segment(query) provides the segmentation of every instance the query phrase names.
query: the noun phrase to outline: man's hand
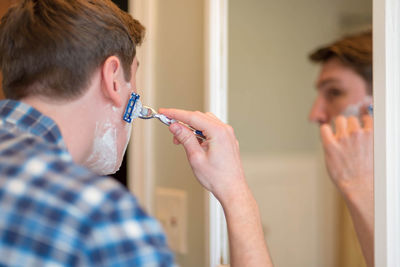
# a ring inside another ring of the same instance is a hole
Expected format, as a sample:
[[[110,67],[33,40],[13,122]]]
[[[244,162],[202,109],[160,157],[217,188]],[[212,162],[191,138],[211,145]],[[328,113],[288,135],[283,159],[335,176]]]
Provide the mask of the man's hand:
[[[361,127],[359,121],[354,117],[346,118],[341,116],[336,119],[336,134],[334,134],[331,127],[326,124],[321,126],[321,133],[322,141],[325,153],[325,159],[328,171],[332,180],[343,196],[349,209],[353,222],[364,256],[369,267],[374,266],[374,216],[373,149],[373,120],[371,116],[365,115],[363,118],[363,127]]]
[[[181,124],[175,123],[170,126],[170,131],[174,134],[174,144],[182,144],[185,150],[190,164],[196,177],[203,186],[217,197],[222,202],[239,187],[243,187],[246,183],[242,167],[239,150],[239,146],[232,127],[220,121],[216,116],[211,113],[194,112],[172,109],[161,109],[160,113],[164,114],[169,117],[185,123],[203,132],[207,139],[201,143],[188,128]]]
[[[321,133],[322,141],[325,153],[325,160],[329,174],[332,180],[342,193],[346,195],[354,190],[373,189],[373,122],[372,117],[365,115],[363,118],[363,128],[356,117],[351,117],[347,119],[341,115],[336,120],[336,134],[334,134],[331,127],[327,124],[321,126]]]
[[[174,144],[182,144],[185,149],[189,162],[196,177],[203,186],[215,195],[221,203],[224,210],[228,228],[230,249],[230,266],[235,267],[243,266],[252,267],[271,267],[272,265],[264,239],[258,207],[250,190],[247,185],[243,171],[239,151],[239,145],[231,126],[223,123],[211,113],[192,112],[173,109],[161,109],[160,112],[171,118],[178,120],[199,130],[208,138],[204,142],[199,141],[191,131],[183,125],[175,123],[170,126],[170,131],[174,134]]]

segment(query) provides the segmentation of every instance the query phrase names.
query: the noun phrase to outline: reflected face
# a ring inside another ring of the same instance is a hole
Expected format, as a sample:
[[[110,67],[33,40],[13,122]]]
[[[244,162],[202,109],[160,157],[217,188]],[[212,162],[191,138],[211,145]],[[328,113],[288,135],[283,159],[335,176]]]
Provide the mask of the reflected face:
[[[317,95],[309,115],[309,120],[318,124],[329,123],[337,116],[346,114],[350,110],[355,108],[360,109],[362,105],[365,105],[365,101],[369,98],[367,93],[368,83],[358,74],[354,70],[340,62],[336,57],[323,64],[316,83]],[[351,116],[356,114],[347,114]]]

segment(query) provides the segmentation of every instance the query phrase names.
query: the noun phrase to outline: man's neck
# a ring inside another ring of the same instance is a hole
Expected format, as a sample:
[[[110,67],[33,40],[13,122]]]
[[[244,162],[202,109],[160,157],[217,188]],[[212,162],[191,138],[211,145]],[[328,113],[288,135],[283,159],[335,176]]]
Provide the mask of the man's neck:
[[[88,93],[76,100],[60,102],[40,97],[28,97],[21,100],[21,101],[30,105],[38,110],[43,114],[53,119],[60,129],[63,138],[69,152],[76,163],[82,164],[90,152],[94,136],[93,135],[95,127],[95,114],[93,114],[96,109],[97,108],[92,106],[93,100],[90,96],[90,93]]]

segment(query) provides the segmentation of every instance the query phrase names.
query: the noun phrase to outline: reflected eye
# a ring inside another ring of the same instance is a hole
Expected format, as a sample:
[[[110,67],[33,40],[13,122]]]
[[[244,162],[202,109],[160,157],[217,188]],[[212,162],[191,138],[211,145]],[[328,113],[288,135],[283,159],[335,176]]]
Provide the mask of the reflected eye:
[[[345,91],[344,93],[342,90],[334,88],[333,88],[326,90],[324,96],[325,94],[325,98],[329,101],[332,101],[337,98],[341,97],[345,95]]]

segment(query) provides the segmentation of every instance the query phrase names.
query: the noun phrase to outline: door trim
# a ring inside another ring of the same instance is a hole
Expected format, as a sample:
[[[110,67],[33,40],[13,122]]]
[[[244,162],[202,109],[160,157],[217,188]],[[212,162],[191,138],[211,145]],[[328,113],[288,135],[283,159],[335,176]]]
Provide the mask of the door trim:
[[[206,0],[205,5],[205,99],[206,111],[211,112],[224,122],[228,121],[228,53],[228,0]],[[228,239],[226,222],[221,205],[211,193],[207,193],[207,204],[208,210],[206,215],[209,233],[206,244],[209,244],[209,267],[215,267],[221,264],[229,264]]]
[[[128,187],[134,194],[137,198],[140,204],[151,214],[153,213],[153,208],[154,174],[154,167],[151,162],[154,162],[154,150],[153,146],[154,134],[154,124],[136,120],[133,127],[132,136],[133,141],[128,148],[128,166],[127,170],[128,180]],[[146,40],[139,49],[141,53],[137,53],[138,60],[146,63],[141,66],[136,78],[138,93],[146,95],[146,102],[152,107],[154,103],[154,91],[155,93],[153,78],[155,62],[154,61],[155,41],[154,41],[157,29],[156,25],[157,13],[157,1],[153,0],[139,1],[129,0],[129,12],[144,25],[146,25]]]
[[[373,28],[374,38],[374,132],[374,171],[375,183],[374,187],[375,193],[375,266],[400,266],[400,147],[400,30],[400,2],[396,0],[374,0],[373,4],[374,22]]]

